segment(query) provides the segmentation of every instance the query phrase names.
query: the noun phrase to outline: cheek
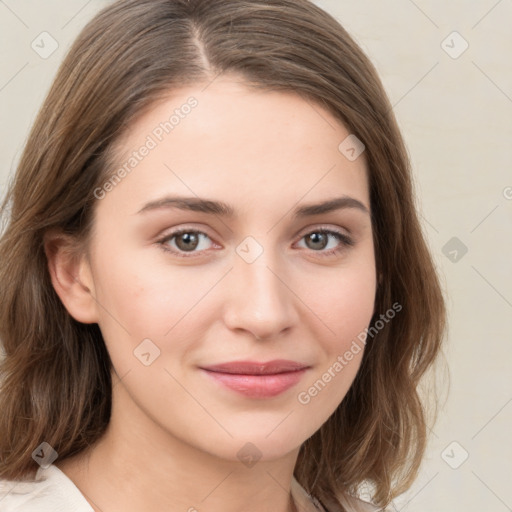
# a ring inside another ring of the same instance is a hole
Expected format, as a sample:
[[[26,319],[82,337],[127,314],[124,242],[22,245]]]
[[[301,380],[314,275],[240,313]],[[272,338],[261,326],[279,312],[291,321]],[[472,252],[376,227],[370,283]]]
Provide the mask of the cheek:
[[[175,266],[152,262],[132,251],[129,258],[116,254],[115,264],[109,263],[107,250],[97,258],[96,265],[98,270],[95,279],[97,298],[99,304],[100,324],[106,340],[132,339],[130,343],[136,346],[145,338],[152,339],[162,350],[173,335],[182,331],[184,326],[194,322],[198,324],[205,298],[219,279],[219,272],[192,266]]]
[[[325,421],[341,403],[353,382],[360,367],[365,348],[364,339],[361,335],[369,324],[374,311],[374,301],[376,286],[375,274],[372,266],[368,265],[355,270],[340,272],[323,281],[323,289],[315,288],[316,294],[310,290],[311,310],[322,321],[313,335],[321,348],[322,357],[316,370],[298,391],[296,399],[301,411],[309,418],[315,418],[314,427],[318,428],[318,421]]]
[[[367,327],[374,312],[376,285],[375,268],[370,258],[367,264],[362,262],[360,264],[345,268],[333,269],[331,273],[320,274],[306,282],[310,284],[303,285],[302,296],[307,297],[307,304],[313,314],[321,320],[322,330],[317,332],[319,339],[323,339],[329,346],[331,350],[335,349],[340,350],[351,343],[352,339]]]
[[[357,335],[368,326],[374,311],[374,306],[376,286],[375,279],[363,272],[350,276],[344,280],[342,286],[337,290],[333,291],[334,296],[332,302],[331,309],[333,329],[343,335],[342,338],[345,343]]]

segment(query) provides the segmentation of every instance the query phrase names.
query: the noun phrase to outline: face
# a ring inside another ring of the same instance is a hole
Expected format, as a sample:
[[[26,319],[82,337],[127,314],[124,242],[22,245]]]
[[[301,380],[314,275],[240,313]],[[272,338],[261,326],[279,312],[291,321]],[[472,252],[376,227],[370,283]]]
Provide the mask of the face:
[[[276,458],[297,448],[327,420],[345,396],[359,368],[364,347],[356,338],[368,326],[374,310],[376,278],[365,155],[349,160],[337,147],[351,133],[327,111],[291,93],[257,92],[236,81],[219,78],[204,90],[204,85],[177,90],[137,121],[121,141],[117,177],[96,190],[95,223],[88,262],[97,318],[119,382],[114,388],[114,395],[122,389],[147,420],[147,426],[198,449],[224,459],[235,460],[240,449],[250,441],[265,459]],[[278,376],[236,376],[208,371],[203,368],[235,361],[267,362],[286,359],[306,367],[304,371]],[[342,198],[334,209],[310,208]]]

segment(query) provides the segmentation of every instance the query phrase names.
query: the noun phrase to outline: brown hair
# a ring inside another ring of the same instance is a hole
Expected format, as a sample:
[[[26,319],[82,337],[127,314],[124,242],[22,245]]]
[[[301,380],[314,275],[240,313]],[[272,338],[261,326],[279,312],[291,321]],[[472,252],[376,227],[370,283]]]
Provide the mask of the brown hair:
[[[94,190],[104,182],[113,163],[114,144],[131,122],[177,87],[212,81],[221,73],[234,73],[255,89],[293,92],[327,109],[365,144],[377,270],[382,279],[376,292],[374,321],[397,302],[403,309],[374,336],[368,339],[361,366],[350,390],[333,415],[301,447],[294,474],[303,487],[332,510],[343,510],[340,495],[354,493],[363,481],[374,485],[374,502],[383,506],[410,487],[415,478],[426,447],[426,407],[417,391],[420,380],[439,354],[445,327],[445,305],[439,279],[418,219],[408,156],[390,104],[373,64],[334,18],[307,0],[124,0],[105,8],[83,29],[64,60],[36,120],[2,208],[11,214],[0,242],[0,279],[3,295],[0,311],[0,336],[5,354],[1,363],[0,424],[0,478],[21,479],[36,469],[30,453],[44,440],[56,450],[61,460],[86,449],[103,434],[111,416],[111,361],[97,324],[82,324],[71,317],[59,299],[51,283],[43,242],[46,231],[56,228],[76,238],[85,248],[93,226]]]

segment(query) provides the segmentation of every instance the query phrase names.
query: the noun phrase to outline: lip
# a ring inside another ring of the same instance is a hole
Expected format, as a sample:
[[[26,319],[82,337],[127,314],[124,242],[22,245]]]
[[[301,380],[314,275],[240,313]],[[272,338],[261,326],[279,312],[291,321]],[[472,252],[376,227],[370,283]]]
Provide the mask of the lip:
[[[232,374],[255,375],[263,375],[276,374],[295,371],[307,368],[309,366],[295,361],[280,359],[266,362],[250,361],[236,361],[223,363],[202,368],[203,369],[208,371]]]
[[[210,378],[232,390],[251,398],[270,398],[279,395],[297,384],[309,367],[303,364],[292,361],[276,360],[265,363],[244,361],[231,362],[200,369]]]

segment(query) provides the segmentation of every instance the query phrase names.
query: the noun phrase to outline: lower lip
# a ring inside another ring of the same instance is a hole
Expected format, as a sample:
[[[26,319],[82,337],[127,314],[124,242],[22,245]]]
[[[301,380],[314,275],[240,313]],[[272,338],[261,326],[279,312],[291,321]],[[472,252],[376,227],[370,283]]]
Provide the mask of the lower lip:
[[[278,374],[266,375],[247,375],[223,373],[204,370],[209,376],[229,388],[240,393],[252,398],[269,398],[280,394],[297,384],[300,380],[306,371],[306,368],[300,370]]]

